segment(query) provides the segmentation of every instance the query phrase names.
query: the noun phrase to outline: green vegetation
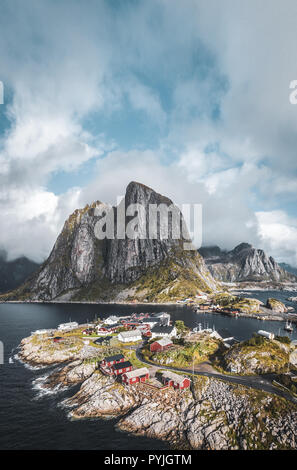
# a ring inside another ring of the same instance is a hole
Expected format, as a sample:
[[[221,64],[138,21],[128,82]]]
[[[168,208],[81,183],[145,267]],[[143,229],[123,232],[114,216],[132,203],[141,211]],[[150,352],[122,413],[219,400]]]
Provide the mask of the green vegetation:
[[[291,339],[287,336],[278,336],[278,335],[275,337],[275,341],[276,340],[282,343],[289,345],[291,343]]]
[[[221,364],[225,370],[230,370],[231,367],[237,369],[238,373],[243,375],[250,374],[256,374],[273,372],[278,373],[285,371],[287,369],[289,361],[289,347],[274,340],[269,340],[266,338],[256,334],[250,339],[242,342],[231,347],[223,356]]]
[[[211,278],[206,270],[202,278],[201,269],[202,264],[200,255],[195,252],[175,248],[171,253],[169,257],[162,261],[157,268],[152,267],[148,269],[144,275],[132,285],[136,290],[136,297],[142,295],[149,301],[157,301],[161,302],[181,300],[186,297],[194,297],[198,290],[209,293],[212,291],[207,281],[211,284]]]
[[[223,307],[239,309],[241,311],[245,313],[258,313],[260,309],[261,302],[257,299],[246,298],[237,296],[236,295],[232,295],[226,292],[222,292],[224,293],[220,293],[213,295],[212,299],[215,304],[218,304]]]
[[[266,307],[268,308],[275,311],[280,312],[284,312],[287,310],[285,305],[280,301],[276,299],[272,298],[270,298],[267,300]]]
[[[219,349],[219,341],[206,335],[200,338],[202,339],[194,343],[185,343],[185,345],[176,345],[172,348],[161,352],[154,353],[150,352],[149,345],[142,349],[143,355],[145,359],[161,365],[168,365],[172,367],[191,368],[193,364],[197,364],[208,359]]]
[[[177,331],[177,335],[184,335],[189,332],[189,328],[185,326],[184,321],[180,320],[178,320],[175,322],[175,326]]]

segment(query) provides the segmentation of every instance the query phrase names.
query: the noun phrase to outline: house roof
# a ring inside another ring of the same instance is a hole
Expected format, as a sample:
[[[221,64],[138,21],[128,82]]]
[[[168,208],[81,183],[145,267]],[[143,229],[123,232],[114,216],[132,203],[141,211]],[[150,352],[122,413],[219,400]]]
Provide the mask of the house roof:
[[[140,331],[136,329],[137,330],[132,330],[125,332],[118,333],[123,337],[126,338],[138,336],[141,336],[141,332]]]
[[[116,364],[112,366],[113,368],[113,369],[117,370],[126,368],[131,367],[132,367],[132,365],[130,361],[124,361],[126,362],[121,362]]]
[[[146,375],[147,374],[149,374],[149,372],[148,368],[144,367],[125,373],[125,374],[127,377],[129,379]]]
[[[157,323],[159,322],[159,318],[157,317],[148,317],[143,319],[143,323],[153,322]]]
[[[122,324],[116,323],[114,324],[110,324],[109,326],[109,324],[104,326],[104,328],[109,329],[110,329],[122,326]]]
[[[156,341],[154,341],[160,345],[160,346],[165,347],[165,346],[173,344],[170,338],[165,338],[165,337],[161,339]]]
[[[104,358],[105,361],[107,362],[118,361],[124,358],[124,355],[122,354],[116,354],[118,355],[109,356]]]
[[[162,376],[169,379],[173,380],[175,382],[180,384],[183,383],[186,378],[188,378],[189,377],[182,376],[173,372],[169,371],[166,371],[162,373]]]
[[[169,334],[173,331],[175,327],[173,326],[167,326],[159,325],[155,325],[152,329],[151,331],[154,333],[162,333]]]

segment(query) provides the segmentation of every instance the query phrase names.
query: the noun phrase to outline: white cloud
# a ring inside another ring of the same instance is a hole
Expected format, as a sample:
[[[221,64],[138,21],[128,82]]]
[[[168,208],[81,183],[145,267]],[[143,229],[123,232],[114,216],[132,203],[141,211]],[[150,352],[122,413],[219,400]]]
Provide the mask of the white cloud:
[[[286,262],[295,266],[297,266],[297,251],[296,247],[297,233],[297,218],[290,217],[283,211],[279,210],[277,211],[257,212],[256,214],[259,225],[259,233],[262,242],[267,250],[280,261]]]
[[[285,7],[277,0],[250,1],[245,3],[228,0],[184,0],[154,0],[112,9],[109,3],[90,0],[87,9],[83,2],[67,2],[31,1],[30,5],[17,1],[3,4],[0,21],[0,50],[3,67],[3,77],[14,93],[8,112],[12,126],[0,141],[0,208],[4,223],[0,236],[0,243],[14,256],[18,253],[41,259],[48,253],[65,217],[77,207],[96,199],[114,203],[116,194],[123,194],[126,185],[132,180],[138,180],[179,202],[198,202],[204,205],[204,243],[217,243],[228,249],[242,241],[263,242],[272,255],[281,256],[283,245],[288,260],[297,253],[295,224],[290,220],[282,220],[286,213],[273,211],[281,198],[294,198],[296,193],[296,107],[289,104],[289,83],[295,77],[296,1],[288,0]],[[119,113],[124,121],[131,110],[141,111],[162,139],[158,150],[109,151],[111,146],[93,120],[91,132],[85,122],[99,112],[103,118]],[[69,172],[82,168],[85,162],[100,156],[93,180],[90,184],[58,196],[46,189],[48,180],[58,171]],[[272,213],[275,225],[271,226],[263,216]],[[264,209],[256,216],[254,207]]]

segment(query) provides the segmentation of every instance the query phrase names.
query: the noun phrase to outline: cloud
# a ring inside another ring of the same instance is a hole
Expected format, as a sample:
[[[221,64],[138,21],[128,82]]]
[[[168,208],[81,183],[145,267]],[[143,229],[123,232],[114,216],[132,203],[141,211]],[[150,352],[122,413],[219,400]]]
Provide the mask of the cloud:
[[[88,6],[77,0],[54,2],[43,0],[31,0],[30,4],[19,0],[2,1],[0,27],[1,78],[12,93],[5,110],[9,125],[2,131],[0,141],[0,208],[4,223],[0,236],[0,245],[8,248],[11,257],[21,253],[40,260],[48,253],[65,217],[77,207],[97,199],[114,203],[116,195],[122,194],[130,180],[140,180],[179,203],[191,202],[204,204],[204,244],[216,243],[227,249],[242,241],[265,245],[273,256],[282,257],[281,244],[276,241],[283,237],[284,256],[294,258],[297,254],[294,224],[290,218],[286,219],[286,204],[296,200],[296,108],[289,103],[289,82],[296,78],[294,65],[296,34],[294,19],[297,12],[296,1],[288,0],[285,7],[277,0],[250,1],[243,5],[230,0],[184,0],[151,0],[147,2],[113,2],[89,0]],[[69,190],[68,174],[85,170],[91,163],[95,168],[90,182]],[[49,181],[57,175],[64,175],[65,186],[56,195],[49,188]],[[267,219],[272,214],[279,227],[270,230]],[[118,144],[120,134],[125,134],[125,147]],[[144,123],[141,129],[137,126],[140,120]],[[139,135],[142,129],[147,139]],[[141,143],[136,149],[135,140]]]
[[[297,232],[297,218],[290,217],[283,211],[269,211],[265,212],[257,212],[256,214],[259,225],[259,234],[266,249],[281,261],[297,266],[297,252],[296,248]]]

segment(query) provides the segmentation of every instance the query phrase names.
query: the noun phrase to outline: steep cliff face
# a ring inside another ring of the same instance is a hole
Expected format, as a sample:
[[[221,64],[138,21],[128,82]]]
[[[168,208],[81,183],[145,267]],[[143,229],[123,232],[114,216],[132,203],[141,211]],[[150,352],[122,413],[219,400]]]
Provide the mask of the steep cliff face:
[[[65,299],[90,300],[123,300],[129,296],[154,300],[169,286],[174,287],[172,295],[170,289],[162,296],[162,300],[169,300],[199,290],[214,290],[217,285],[205,265],[202,257],[195,251],[187,251],[183,249],[189,238],[186,228],[182,232],[181,215],[177,207],[173,205],[172,201],[140,183],[133,182],[128,185],[124,199],[116,209],[98,201],[80,210],[76,210],[66,221],[49,257],[36,274],[31,277],[26,284],[6,299],[13,298],[43,300],[52,300],[66,295]],[[113,219],[112,237],[98,239],[97,223],[106,230],[106,213]],[[158,206],[165,210],[157,217],[155,226],[149,223],[150,209]],[[167,208],[173,208],[173,212],[180,217],[168,216]],[[149,231],[155,228],[155,238],[148,237]],[[163,234],[168,224],[168,237]],[[182,292],[177,289],[180,283]],[[180,229],[180,234],[177,238],[178,229]]]
[[[242,243],[230,251],[223,251],[216,247],[206,247],[199,250],[200,254],[203,256],[208,267],[214,278],[226,282],[249,281],[296,281],[297,278],[280,267],[276,261],[272,257],[268,257],[264,251],[260,249],[256,249],[251,245],[247,243]]]

